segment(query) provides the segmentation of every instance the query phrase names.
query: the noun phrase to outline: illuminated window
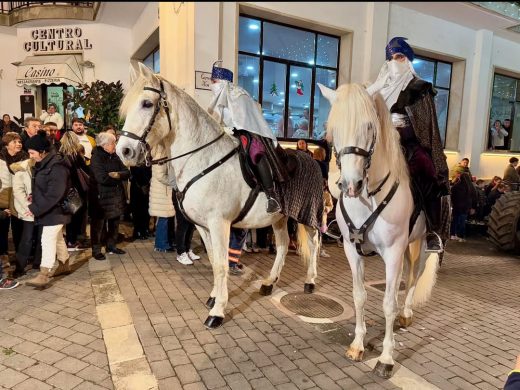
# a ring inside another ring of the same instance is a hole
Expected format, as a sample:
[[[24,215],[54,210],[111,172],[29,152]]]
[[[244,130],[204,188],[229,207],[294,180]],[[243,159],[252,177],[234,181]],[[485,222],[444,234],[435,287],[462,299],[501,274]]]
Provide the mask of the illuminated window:
[[[336,89],[338,70],[340,37],[334,36],[242,15],[239,21],[239,49],[238,84],[249,92],[251,96],[261,104],[264,117],[275,135],[283,139],[320,139],[324,136],[326,122],[330,108],[328,101],[322,96],[316,83],[320,83],[332,89]]]

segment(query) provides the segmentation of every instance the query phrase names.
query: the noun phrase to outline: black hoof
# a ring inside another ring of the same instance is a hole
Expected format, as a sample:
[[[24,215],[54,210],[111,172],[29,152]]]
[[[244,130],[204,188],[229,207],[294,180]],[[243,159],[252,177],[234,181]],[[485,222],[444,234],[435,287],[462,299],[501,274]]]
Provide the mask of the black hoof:
[[[215,297],[209,297],[206,303],[206,307],[209,309],[212,309],[214,307],[216,299]]]
[[[262,285],[259,292],[261,296],[268,296],[272,294],[273,286],[274,285]]]
[[[373,374],[374,373],[378,376],[386,379],[391,378],[393,369],[393,365],[381,363],[380,361],[377,361],[377,363],[373,370]]]
[[[314,291],[315,285],[310,283],[305,283],[304,286],[304,293],[308,294],[312,294]]]
[[[208,316],[208,317],[204,323],[205,327],[209,329],[215,329],[221,326],[223,322],[224,318],[223,317],[213,316]]]

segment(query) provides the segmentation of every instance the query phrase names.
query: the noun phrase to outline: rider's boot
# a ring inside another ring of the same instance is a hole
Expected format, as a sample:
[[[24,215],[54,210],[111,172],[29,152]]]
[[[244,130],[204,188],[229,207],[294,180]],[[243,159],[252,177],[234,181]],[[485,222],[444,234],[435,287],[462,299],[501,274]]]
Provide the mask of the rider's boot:
[[[442,240],[439,234],[440,221],[441,217],[441,198],[434,198],[436,199],[431,199],[425,203],[424,207],[426,216],[427,223],[426,248],[425,252],[442,253],[444,250],[444,248]]]
[[[279,203],[276,198],[272,173],[266,158],[264,155],[260,160],[257,165],[261,185],[268,199],[267,204],[266,212],[270,214],[282,211]]]

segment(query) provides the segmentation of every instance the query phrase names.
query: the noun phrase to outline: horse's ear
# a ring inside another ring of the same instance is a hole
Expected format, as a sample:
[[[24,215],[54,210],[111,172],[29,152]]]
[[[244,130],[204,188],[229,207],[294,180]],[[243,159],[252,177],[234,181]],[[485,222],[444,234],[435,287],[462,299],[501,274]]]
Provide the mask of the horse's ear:
[[[336,99],[337,93],[336,91],[329,88],[319,83],[317,83],[323,95],[330,103],[332,105]]]
[[[130,64],[129,70],[130,78],[130,84],[133,85],[136,81],[138,79],[139,75],[137,70],[133,64]]]
[[[139,62],[139,71],[142,76],[148,79],[153,77],[153,73],[152,70],[145,65],[143,63]]]

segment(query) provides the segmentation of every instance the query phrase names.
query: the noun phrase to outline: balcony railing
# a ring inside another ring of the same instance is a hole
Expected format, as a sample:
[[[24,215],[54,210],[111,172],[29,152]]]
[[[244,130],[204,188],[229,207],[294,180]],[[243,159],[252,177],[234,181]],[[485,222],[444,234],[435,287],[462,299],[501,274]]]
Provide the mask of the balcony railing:
[[[0,25],[12,25],[29,20],[40,19],[64,19],[95,20],[96,15],[101,2],[44,2],[38,1],[16,2],[0,2]]]

